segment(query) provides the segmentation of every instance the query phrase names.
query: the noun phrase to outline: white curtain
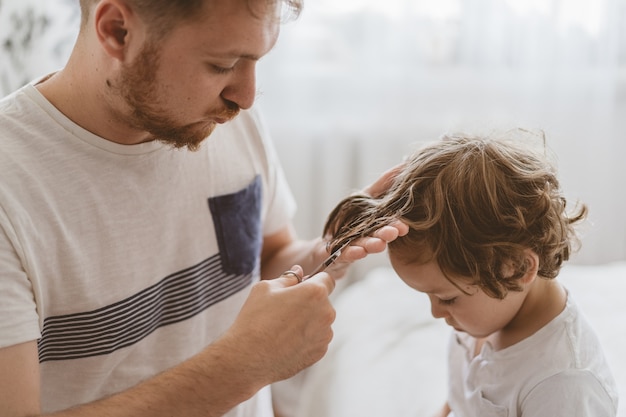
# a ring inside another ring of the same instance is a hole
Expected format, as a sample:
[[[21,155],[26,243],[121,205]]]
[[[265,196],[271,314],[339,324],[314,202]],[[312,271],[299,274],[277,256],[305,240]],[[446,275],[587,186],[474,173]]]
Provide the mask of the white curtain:
[[[363,185],[382,169],[376,158],[391,164],[390,149],[394,149],[396,161],[416,142],[434,139],[449,131],[477,132],[518,127],[544,130],[549,147],[556,153],[563,186],[569,199],[588,203],[591,216],[582,231],[584,245],[574,259],[580,263],[597,263],[626,258],[626,166],[623,162],[626,149],[626,0],[360,0],[320,0],[307,2],[300,20],[286,24],[275,50],[260,65],[260,99],[288,169],[296,176],[302,166],[291,142],[311,140],[319,143],[317,154],[333,160],[332,164],[319,163],[325,172],[317,171],[320,178],[332,181],[334,171],[352,178],[351,187]],[[352,142],[352,151],[368,154],[350,174],[331,152],[346,146],[343,142]],[[296,190],[302,200],[312,193],[318,199],[336,186],[332,182],[320,187],[295,177],[292,182],[309,185],[306,191]],[[337,193],[322,204],[323,213],[336,202]]]
[[[576,260],[581,263],[601,263],[626,258],[626,165],[623,161],[626,148],[626,0],[385,0],[307,0],[300,19],[285,24],[275,49],[259,63],[259,98],[301,208],[296,223],[303,235],[316,235],[327,212],[351,188],[363,186],[411,150],[416,142],[434,139],[448,131],[479,132],[496,128],[523,127],[544,130],[549,145],[557,154],[563,186],[572,202],[579,199],[590,206],[590,219],[583,231],[583,247]],[[63,65],[78,30],[78,0],[0,0],[0,95],[4,95],[28,81]]]
[[[59,69],[64,63],[70,52],[77,34],[80,18],[78,4],[78,0],[0,0],[0,98],[37,77]]]

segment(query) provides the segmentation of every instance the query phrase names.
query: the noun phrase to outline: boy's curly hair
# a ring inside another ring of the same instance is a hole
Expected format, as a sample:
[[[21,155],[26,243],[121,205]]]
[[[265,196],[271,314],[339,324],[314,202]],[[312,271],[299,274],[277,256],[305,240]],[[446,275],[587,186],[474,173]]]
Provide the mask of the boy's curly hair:
[[[577,241],[573,225],[586,217],[587,207],[581,204],[571,216],[566,211],[566,200],[561,192],[555,169],[545,155],[510,139],[512,134],[503,137],[445,136],[440,140],[425,147],[410,157],[386,193],[375,198],[367,195],[352,195],[340,202],[329,216],[324,228],[324,234],[333,236],[332,248],[336,248],[351,238],[367,235],[383,225],[399,218],[409,226],[409,234],[389,243],[389,254],[410,262],[424,262],[434,258],[451,283],[461,287],[449,277],[468,277],[489,295],[495,298],[503,298],[509,290],[521,290],[517,280],[527,271],[525,251],[531,248],[539,257],[538,276],[551,280],[557,276],[564,261],[569,258],[573,243]],[[517,129],[516,134],[525,132]]]

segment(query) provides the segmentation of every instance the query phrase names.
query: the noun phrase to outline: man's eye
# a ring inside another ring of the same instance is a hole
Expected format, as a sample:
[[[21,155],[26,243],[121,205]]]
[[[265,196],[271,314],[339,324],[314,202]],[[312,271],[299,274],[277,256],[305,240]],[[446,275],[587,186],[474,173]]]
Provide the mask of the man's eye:
[[[212,70],[216,73],[221,74],[225,74],[230,72],[233,71],[234,67],[223,67],[216,65],[211,65]]]
[[[439,299],[439,303],[443,305],[452,305],[456,301],[457,297],[452,297],[454,298],[446,299]]]

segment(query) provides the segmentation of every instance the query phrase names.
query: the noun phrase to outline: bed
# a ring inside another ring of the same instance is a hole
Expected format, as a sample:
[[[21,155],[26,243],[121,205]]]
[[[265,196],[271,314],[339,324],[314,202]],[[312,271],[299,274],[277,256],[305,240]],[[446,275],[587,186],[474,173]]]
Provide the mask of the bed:
[[[335,336],[327,354],[320,362],[289,380],[277,384],[274,388],[277,405],[285,416],[302,417],[332,417],[431,416],[445,401],[445,347],[449,329],[442,321],[431,318],[428,298],[410,289],[386,266],[378,266],[348,285],[340,286],[333,296],[337,317],[334,327]],[[620,397],[618,417],[626,417],[626,324],[626,261],[600,265],[566,265],[559,276],[597,331],[617,381]]]

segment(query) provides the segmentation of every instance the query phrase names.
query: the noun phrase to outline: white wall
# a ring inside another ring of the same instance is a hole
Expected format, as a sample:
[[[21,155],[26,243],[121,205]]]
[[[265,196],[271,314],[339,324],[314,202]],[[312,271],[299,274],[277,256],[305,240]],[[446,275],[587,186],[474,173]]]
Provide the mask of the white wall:
[[[583,229],[583,247],[572,261],[579,263],[603,263],[626,258],[626,165],[623,161],[626,151],[626,0],[523,1],[519,0],[447,0],[442,2],[391,0],[383,6],[377,1],[348,2],[335,8],[329,0],[308,2],[299,21],[287,23],[275,49],[259,65],[259,99],[301,207],[297,225],[306,237],[317,234],[328,210],[346,193],[373,180],[377,174],[401,159],[416,142],[435,139],[449,131],[481,132],[497,128],[521,127],[544,130],[548,146],[556,153],[562,186],[572,205],[577,199],[589,205],[590,215]]]
[[[590,206],[590,217],[584,230],[583,247],[573,260],[579,263],[602,263],[626,258],[626,181],[626,49],[626,0],[586,0],[525,2],[520,0],[452,0],[438,1],[390,0],[383,6],[377,1],[346,1],[339,4],[329,0],[307,1],[301,19],[284,25],[276,48],[258,64],[259,103],[263,108],[300,207],[295,223],[304,238],[319,235],[326,213],[346,194],[373,181],[379,173],[397,162],[419,142],[435,139],[447,131],[477,131],[500,127],[525,127],[545,130],[549,146],[557,153],[563,186],[572,202],[579,198]],[[68,55],[78,29],[78,12],[76,0],[1,0],[0,5],[0,96],[36,77],[61,67]]]

